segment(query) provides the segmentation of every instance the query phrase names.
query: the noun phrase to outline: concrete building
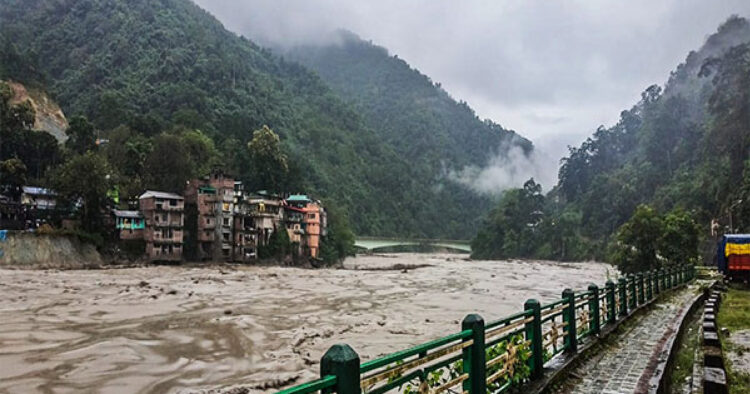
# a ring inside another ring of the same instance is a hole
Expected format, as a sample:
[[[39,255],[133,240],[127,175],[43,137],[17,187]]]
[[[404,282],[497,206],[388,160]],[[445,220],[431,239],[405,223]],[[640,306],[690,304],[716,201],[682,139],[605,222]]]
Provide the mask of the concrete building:
[[[49,189],[31,186],[22,186],[21,203],[26,209],[35,210],[53,210],[57,205],[56,194]]]
[[[113,210],[113,213],[115,221],[115,227],[118,232],[118,236],[120,240],[132,240],[143,239],[145,227],[145,218],[139,211],[125,210]]]
[[[302,233],[301,240],[301,246],[304,254],[313,258],[318,258],[320,253],[320,241],[325,232],[324,228],[327,220],[325,212],[319,201],[314,201],[305,195],[290,195],[285,201],[288,206],[299,209],[303,214],[302,224],[301,229]]]
[[[147,191],[139,197],[139,206],[145,220],[144,239],[146,246],[146,255],[150,261],[181,261],[183,250],[184,206],[184,198],[176,194],[156,191]]]
[[[203,179],[196,179],[188,182],[185,193],[186,215],[186,239],[189,245],[186,251],[186,257],[191,260],[202,261],[234,261],[234,248],[235,184],[234,179],[219,172],[215,172]]]

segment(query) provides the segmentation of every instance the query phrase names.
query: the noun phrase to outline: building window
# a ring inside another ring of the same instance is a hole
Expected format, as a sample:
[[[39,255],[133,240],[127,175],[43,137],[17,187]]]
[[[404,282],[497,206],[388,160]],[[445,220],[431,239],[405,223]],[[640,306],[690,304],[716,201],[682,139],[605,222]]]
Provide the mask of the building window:
[[[177,206],[177,200],[170,200],[169,203],[170,207],[171,205],[172,207]]]

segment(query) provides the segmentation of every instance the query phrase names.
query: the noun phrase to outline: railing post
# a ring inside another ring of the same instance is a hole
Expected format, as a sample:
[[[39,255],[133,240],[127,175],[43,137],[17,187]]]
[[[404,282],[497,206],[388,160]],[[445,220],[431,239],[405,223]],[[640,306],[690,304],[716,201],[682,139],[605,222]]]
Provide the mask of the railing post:
[[[653,297],[653,288],[652,271],[647,271],[646,276],[646,291],[647,289],[646,298],[647,300],[651,300]]]
[[[463,390],[472,393],[486,393],[485,336],[485,323],[482,317],[477,314],[471,314],[466,316],[462,322],[462,330],[472,330],[472,336],[469,340],[473,341],[472,345],[463,349],[463,372],[469,374],[469,378],[463,382]]]
[[[616,313],[615,288],[615,284],[610,280],[608,280],[605,285],[607,297],[607,324],[613,324],[616,319]]]
[[[595,284],[590,284],[587,289],[592,293],[592,297],[589,301],[589,312],[591,319],[589,325],[589,329],[591,334],[598,335],[600,332],[600,314],[599,291],[599,287]]]
[[[656,269],[652,271],[653,273],[654,281],[653,279],[654,285],[654,294],[657,298],[660,292],[660,282],[659,271],[660,270]]]
[[[573,289],[565,289],[562,293],[562,299],[567,301],[568,306],[563,313],[563,319],[564,323],[567,323],[566,330],[567,328],[566,340],[564,341],[568,344],[567,352],[572,353],[577,353],[577,334],[575,310],[575,295]]]
[[[632,310],[636,309],[637,305],[636,287],[635,282],[636,282],[635,278],[632,274],[628,276],[629,290],[629,302],[630,300],[629,306],[630,310]]]
[[[620,316],[626,316],[628,313],[628,301],[626,288],[627,284],[627,280],[621,276],[618,281],[619,298],[620,304],[620,308],[619,312]]]
[[[334,391],[339,394],[357,394],[361,393],[360,382],[360,359],[357,353],[347,344],[335,344],[322,356],[320,367],[321,377],[332,375],[336,376],[336,384],[334,388],[322,391],[328,393]]]
[[[643,285],[643,273],[639,272],[635,279],[639,282],[635,285],[638,286],[638,305],[642,305],[646,301],[645,296]]]
[[[530,359],[531,377],[532,380],[543,377],[544,351],[542,334],[541,313],[541,306],[538,300],[534,299],[529,299],[524,304],[524,310],[531,310],[533,320],[525,324],[525,332],[526,340],[531,342],[531,347],[532,355]]]
[[[668,267],[666,273],[667,281],[667,285],[665,286],[669,289],[671,289],[673,285],[672,283],[673,269],[670,267]]]

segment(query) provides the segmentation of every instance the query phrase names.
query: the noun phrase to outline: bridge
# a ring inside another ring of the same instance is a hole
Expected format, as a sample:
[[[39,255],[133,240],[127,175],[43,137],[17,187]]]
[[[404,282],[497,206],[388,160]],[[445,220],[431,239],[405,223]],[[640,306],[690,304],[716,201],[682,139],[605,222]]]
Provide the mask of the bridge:
[[[429,246],[445,248],[462,252],[471,253],[470,241],[458,240],[421,239],[405,239],[393,238],[371,237],[356,237],[354,246],[359,249],[370,251],[374,251],[387,248],[405,246]]]

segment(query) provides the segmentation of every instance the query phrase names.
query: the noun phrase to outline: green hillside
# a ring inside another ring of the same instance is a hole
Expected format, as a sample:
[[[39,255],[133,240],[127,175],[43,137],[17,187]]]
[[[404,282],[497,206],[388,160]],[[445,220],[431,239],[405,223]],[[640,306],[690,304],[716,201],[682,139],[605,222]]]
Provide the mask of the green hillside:
[[[305,190],[335,202],[349,212],[354,230],[360,234],[455,238],[471,237],[481,213],[490,201],[446,179],[446,172],[472,164],[482,165],[490,154],[497,153],[504,141],[516,140],[530,151],[532,145],[495,125],[480,122],[466,105],[455,103],[425,77],[403,65],[378,70],[382,78],[393,78],[395,82],[371,81],[368,87],[390,92],[371,106],[340,99],[317,75],[297,63],[284,60],[248,40],[230,33],[214,18],[188,0],[129,1],[105,0],[0,0],[0,76],[45,88],[69,116],[84,114],[106,138],[111,136],[123,145],[150,146],[141,139],[178,128],[197,129],[210,138],[217,151],[215,161],[248,183],[251,188],[267,188],[252,171],[245,147],[255,130],[266,124],[278,134],[290,159],[290,173],[281,186],[288,191]],[[391,91],[395,83],[420,88],[418,96]],[[425,97],[435,102],[427,107],[417,103]],[[374,117],[395,119],[391,122],[373,122]],[[207,171],[209,163],[200,163],[196,171]],[[161,145],[169,146],[169,139],[160,138]],[[386,64],[392,59],[380,53]]]
[[[636,221],[659,214],[673,212],[672,221],[688,216],[699,225],[705,238],[711,219],[717,219],[722,226],[729,226],[731,210],[735,230],[750,231],[750,117],[750,24],[745,18],[731,17],[697,51],[691,52],[670,76],[663,88],[655,85],[644,90],[640,101],[630,109],[622,112],[618,123],[610,127],[601,127],[579,147],[571,148],[559,171],[559,184],[549,195],[543,196],[532,186],[511,193],[489,216],[473,246],[480,257],[523,256],[575,259],[590,257],[605,258],[614,241],[621,243],[624,233],[618,238],[614,237],[642,203],[651,206],[640,210]],[[503,225],[522,212],[539,212],[527,218],[512,235]],[[630,225],[622,230],[638,229],[638,225]]]

